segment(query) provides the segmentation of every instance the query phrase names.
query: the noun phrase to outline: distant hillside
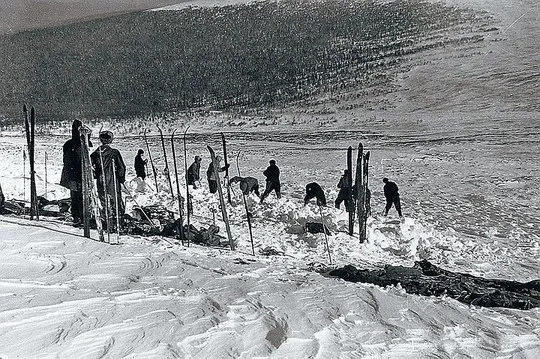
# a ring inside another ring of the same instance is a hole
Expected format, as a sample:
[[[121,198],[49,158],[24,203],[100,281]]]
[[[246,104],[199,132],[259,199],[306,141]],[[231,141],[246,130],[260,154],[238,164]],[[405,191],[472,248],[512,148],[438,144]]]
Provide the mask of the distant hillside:
[[[153,112],[165,112],[197,107],[220,109],[281,105],[327,93],[335,93],[377,84],[384,92],[389,80],[397,73],[407,68],[410,57],[435,48],[468,44],[483,41],[481,31],[488,29],[490,18],[471,10],[452,8],[420,1],[399,1],[383,3],[353,0],[326,1],[282,1],[223,7],[135,13],[48,29],[25,32],[0,38],[0,118],[18,118],[22,102],[37,106],[42,119],[62,119],[78,114],[88,117],[133,116]]]

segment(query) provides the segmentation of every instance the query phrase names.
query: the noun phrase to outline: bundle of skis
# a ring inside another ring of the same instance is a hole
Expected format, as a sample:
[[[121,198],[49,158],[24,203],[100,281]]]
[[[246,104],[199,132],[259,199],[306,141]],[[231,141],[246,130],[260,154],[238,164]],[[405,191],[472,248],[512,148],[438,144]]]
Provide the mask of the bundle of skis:
[[[28,152],[28,156],[30,167],[30,219],[35,219],[39,220],[39,209],[38,202],[36,185],[35,166],[35,111],[34,107],[31,108],[30,113],[30,120],[28,116],[28,111],[26,105],[23,105],[23,109],[25,130],[27,142]]]

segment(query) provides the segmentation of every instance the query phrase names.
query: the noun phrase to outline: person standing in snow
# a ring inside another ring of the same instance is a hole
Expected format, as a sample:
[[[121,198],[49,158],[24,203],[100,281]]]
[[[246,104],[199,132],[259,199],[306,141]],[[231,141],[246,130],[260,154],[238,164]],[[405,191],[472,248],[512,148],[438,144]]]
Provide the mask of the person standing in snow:
[[[306,194],[304,198],[304,205],[307,205],[310,200],[314,198],[316,198],[317,207],[318,206],[326,206],[327,204],[324,192],[321,187],[318,183],[313,182],[306,185]]]
[[[119,151],[110,146],[113,140],[113,133],[109,131],[102,131],[99,136],[99,139],[102,144],[91,154],[91,159],[94,170],[94,176],[97,180],[98,195],[100,199],[103,208],[108,208],[109,218],[116,218],[116,204],[118,204],[118,212],[121,220],[124,213],[124,206],[121,193],[121,186],[125,181],[126,167]],[[116,184],[114,181],[116,176]],[[115,167],[116,171],[113,172]]]
[[[200,185],[200,172],[201,162],[202,160],[200,156],[195,156],[194,161],[190,166],[188,169],[187,177],[187,181],[188,185],[192,185],[195,190],[197,187],[197,182],[199,182],[199,187]]]
[[[1,185],[0,186],[0,214],[3,214],[4,210],[5,197],[4,196]]]
[[[337,197],[335,201],[335,206],[338,210],[339,209],[342,202],[345,202],[345,207],[348,212],[349,208],[349,204],[348,202],[349,192],[348,194],[349,182],[348,171],[349,170],[345,169],[342,176],[339,181],[337,187],[339,188],[339,192]],[[355,192],[355,188],[352,188],[352,193],[350,194],[354,197]]]
[[[383,183],[385,183],[383,190],[384,190],[384,194],[386,199],[385,216],[387,215],[393,204],[398,212],[399,217],[402,217],[400,199],[398,191],[398,187],[395,183],[388,180],[388,178],[383,178]]]
[[[215,175],[214,170],[213,162],[210,162],[209,166],[207,170],[207,181],[208,179],[210,193],[216,193],[218,189],[217,179]],[[222,167],[218,167],[218,172],[222,172],[226,170],[230,165],[231,164],[227,164],[227,165]],[[221,161],[223,159],[219,156],[215,158],[218,165]]]
[[[260,202],[263,203],[264,199],[269,195],[272,190],[274,190],[276,194],[277,198],[281,198],[281,194],[280,189],[281,188],[279,176],[280,176],[280,171],[276,164],[276,161],[272,159],[269,162],[270,165],[267,168],[263,173],[266,178],[266,188],[263,194],[262,194]]]
[[[63,167],[60,181],[60,185],[70,190],[71,206],[71,213],[74,224],[80,224],[82,220],[83,212],[82,174],[82,152],[81,139],[79,130],[82,125],[81,120],[74,120],[72,124],[72,137],[63,144]],[[89,146],[92,146],[91,142],[89,140]]]
[[[148,161],[147,159],[143,159],[142,156],[144,154],[144,150],[140,149],[139,149],[136,156],[134,160],[134,166],[137,178],[137,186],[136,191],[139,192],[145,192],[145,186],[146,170],[145,166],[146,166]]]
[[[146,176],[146,172],[145,165],[146,167],[148,161],[147,159],[143,159],[142,156],[144,154],[144,150],[140,149],[139,149],[137,154],[134,160],[134,166],[136,173],[137,177],[139,177],[143,180],[145,180]]]

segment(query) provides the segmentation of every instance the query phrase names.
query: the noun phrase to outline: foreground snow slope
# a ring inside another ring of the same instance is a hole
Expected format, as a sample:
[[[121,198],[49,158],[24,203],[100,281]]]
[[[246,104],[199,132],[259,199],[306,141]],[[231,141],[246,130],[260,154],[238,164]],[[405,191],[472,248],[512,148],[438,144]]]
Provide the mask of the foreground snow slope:
[[[167,242],[125,237],[121,246],[111,246],[79,237],[80,230],[68,229],[69,235],[31,226],[27,220],[10,220],[14,224],[1,221],[0,284],[0,357],[5,358],[19,357],[60,358],[175,358],[271,357],[275,358],[430,357],[465,357],[486,358],[519,356],[532,358],[540,349],[540,314],[538,310],[524,311],[467,307],[453,300],[409,295],[398,288],[385,289],[369,285],[347,283],[307,271],[305,263],[289,257],[249,257],[245,253],[213,248],[171,246]],[[46,223],[46,227],[65,230],[60,224]]]

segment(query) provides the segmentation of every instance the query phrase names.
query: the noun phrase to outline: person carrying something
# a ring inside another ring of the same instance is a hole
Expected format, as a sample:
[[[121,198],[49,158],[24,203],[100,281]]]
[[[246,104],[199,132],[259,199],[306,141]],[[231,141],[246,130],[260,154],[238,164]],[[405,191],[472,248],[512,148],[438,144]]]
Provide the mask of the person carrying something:
[[[113,133],[109,131],[102,131],[98,137],[102,144],[91,155],[91,159],[94,170],[94,176],[97,180],[98,195],[103,208],[107,208],[109,216],[106,221],[108,225],[110,218],[116,218],[117,209],[116,206],[118,204],[119,221],[121,221],[125,210],[122,198],[121,186],[125,181],[126,167],[119,151],[110,146],[113,140]],[[116,184],[114,181],[116,178]]]
[[[218,189],[218,185],[216,175],[215,177],[213,162],[210,162],[209,166],[207,170],[207,181],[208,179],[210,193],[216,193]],[[230,165],[230,164],[225,165],[227,166],[219,167],[218,168],[218,172],[222,172],[226,170]],[[219,165],[222,159],[218,155],[215,159],[217,164]]]
[[[385,183],[383,190],[384,190],[384,194],[386,199],[385,216],[387,215],[393,204],[398,212],[399,217],[402,217],[401,206],[400,199],[398,191],[398,187],[395,183],[388,180],[388,178],[383,178],[383,183]]]
[[[314,198],[316,198],[317,207],[318,206],[326,206],[327,204],[324,192],[321,187],[318,183],[313,182],[306,185],[306,194],[304,198],[304,205],[307,205],[310,200]]]
[[[276,161],[272,159],[269,162],[270,165],[267,168],[263,173],[266,178],[266,188],[263,194],[262,194],[260,202],[263,203],[264,200],[270,193],[273,189],[275,191],[277,198],[281,198],[281,194],[280,189],[281,187],[279,178],[280,174],[280,171],[276,164]]]
[[[82,180],[82,150],[81,139],[79,130],[82,125],[81,120],[74,120],[72,124],[72,137],[63,144],[63,167],[60,181],[60,185],[70,190],[71,206],[71,214],[75,225],[81,224],[83,215],[83,203]],[[89,140],[89,147],[93,146]]]
[[[136,156],[134,160],[134,166],[137,178],[137,184],[136,191],[139,192],[145,192],[145,186],[146,170],[145,166],[146,166],[148,161],[147,159],[143,159],[142,156],[144,154],[144,150],[140,149],[139,149]]]
[[[195,156],[194,161],[190,166],[188,169],[187,177],[188,185],[192,185],[195,190],[197,187],[197,183],[198,181],[200,187],[200,172],[201,162],[202,160],[200,156]]]
[[[250,177],[244,177],[236,176],[232,178],[231,177],[230,184],[233,184],[239,182],[241,191],[242,191],[243,195],[249,195],[250,193],[254,193],[259,197],[260,197],[258,180],[256,178]]]

